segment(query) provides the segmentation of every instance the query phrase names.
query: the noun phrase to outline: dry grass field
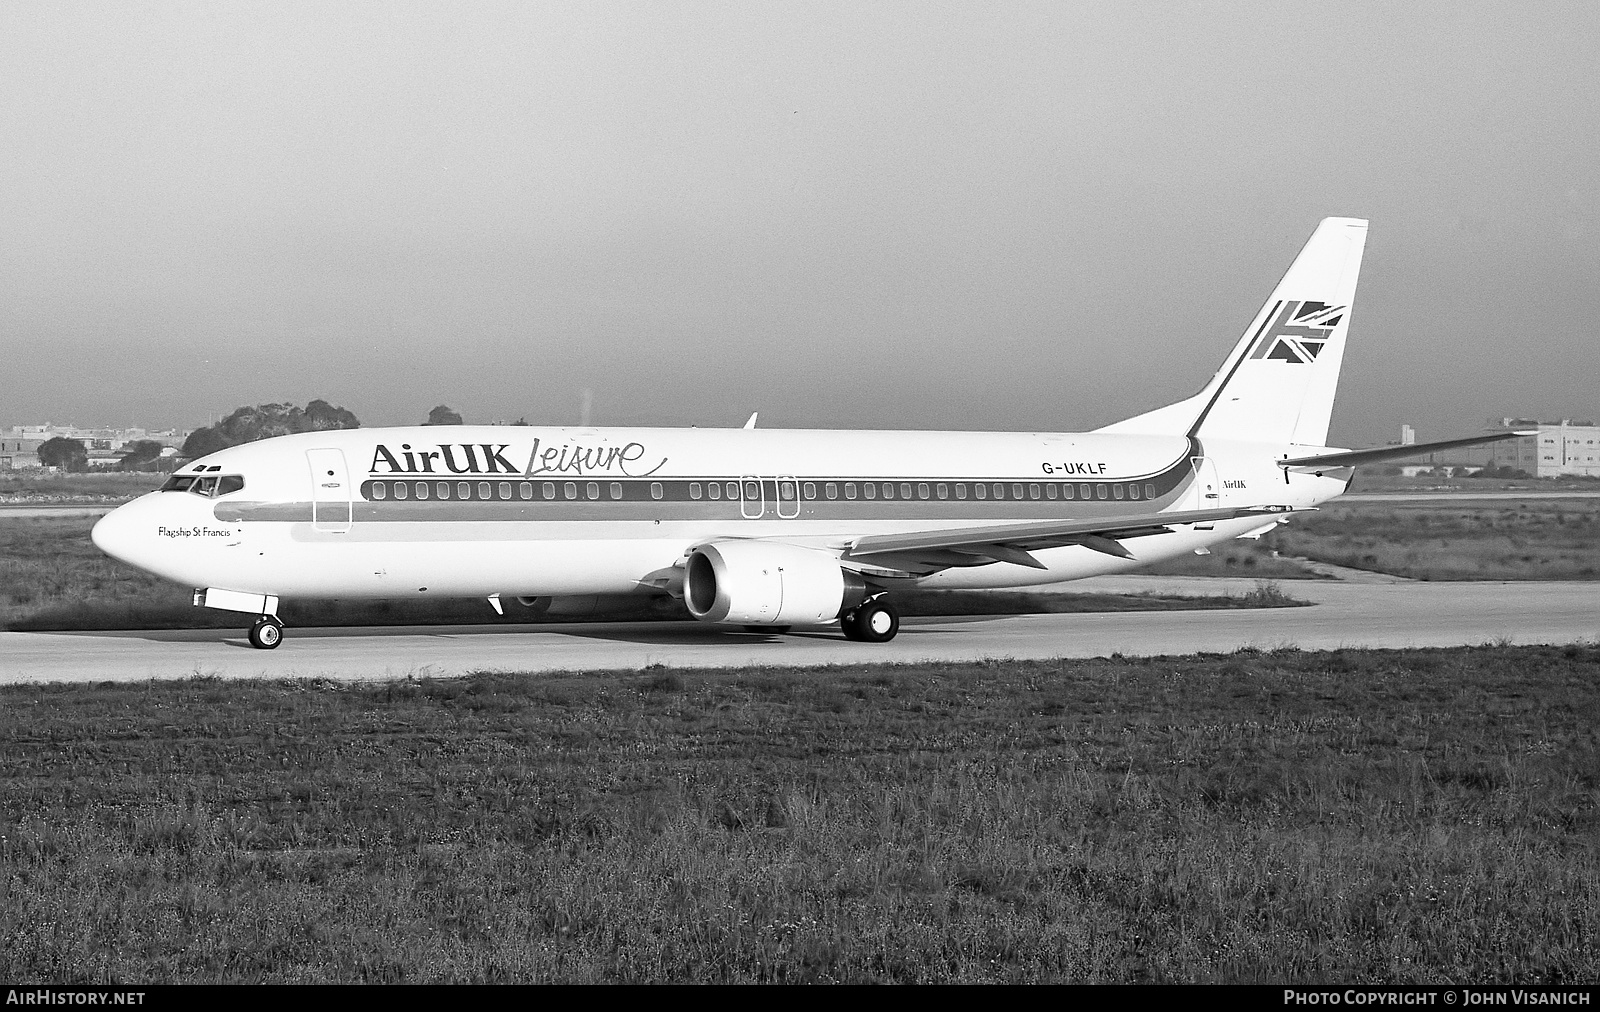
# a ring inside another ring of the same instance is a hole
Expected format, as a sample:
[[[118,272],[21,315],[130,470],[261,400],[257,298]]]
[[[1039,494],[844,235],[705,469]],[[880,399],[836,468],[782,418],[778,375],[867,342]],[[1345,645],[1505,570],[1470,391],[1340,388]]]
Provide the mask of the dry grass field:
[[[167,476],[163,474],[104,472],[74,474],[18,471],[0,473],[0,504],[85,503],[121,503],[160,487]]]
[[[1262,540],[1285,556],[1302,556],[1334,564],[1423,580],[1600,580],[1600,499],[1499,499],[1479,501],[1330,503],[1314,514],[1297,518]]]
[[[1600,977],[1600,650],[1568,648],[1256,654],[1141,660],[834,669],[512,675],[386,684],[189,682],[0,688],[0,979],[69,982],[242,981],[963,981],[1574,982]]]

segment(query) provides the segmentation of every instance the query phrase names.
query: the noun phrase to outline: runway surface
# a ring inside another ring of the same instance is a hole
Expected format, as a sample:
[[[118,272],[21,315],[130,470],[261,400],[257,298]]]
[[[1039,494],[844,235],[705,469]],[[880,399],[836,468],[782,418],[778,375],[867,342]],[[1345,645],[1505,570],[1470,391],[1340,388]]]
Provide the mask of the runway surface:
[[[479,671],[545,672],[571,670],[813,665],[994,659],[1080,658],[1115,654],[1147,656],[1258,649],[1478,645],[1491,642],[1558,644],[1600,638],[1600,583],[1429,583],[1347,584],[1330,581],[1284,581],[1282,590],[1317,604],[1303,608],[906,619],[896,640],[879,646],[847,642],[835,631],[799,631],[781,636],[725,632],[692,623],[598,623],[531,626],[460,626],[290,630],[277,651],[253,650],[242,630],[33,633],[0,632],[0,682],[63,681],[130,681],[191,676],[368,679],[461,675]],[[1076,582],[1062,590],[1114,592],[1240,593],[1253,589],[1255,581],[1149,577],[1110,577]]]

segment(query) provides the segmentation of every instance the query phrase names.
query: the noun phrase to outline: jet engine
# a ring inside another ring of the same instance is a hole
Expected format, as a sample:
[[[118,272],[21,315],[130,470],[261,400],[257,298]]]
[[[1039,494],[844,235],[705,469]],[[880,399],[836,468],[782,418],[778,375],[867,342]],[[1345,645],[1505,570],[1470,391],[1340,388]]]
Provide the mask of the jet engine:
[[[684,576],[684,600],[693,617],[708,622],[752,625],[813,625],[825,623],[858,606],[867,597],[867,586],[859,574],[843,569],[834,555],[798,546],[757,541],[721,541],[698,548],[689,557]]]

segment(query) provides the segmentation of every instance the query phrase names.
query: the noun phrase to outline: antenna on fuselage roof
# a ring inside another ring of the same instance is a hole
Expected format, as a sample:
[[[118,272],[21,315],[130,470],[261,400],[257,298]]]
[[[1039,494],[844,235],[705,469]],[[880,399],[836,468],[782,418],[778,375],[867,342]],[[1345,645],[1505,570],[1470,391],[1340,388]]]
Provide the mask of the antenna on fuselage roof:
[[[742,428],[748,430],[756,428],[757,419],[759,412],[753,412],[742,427]]]

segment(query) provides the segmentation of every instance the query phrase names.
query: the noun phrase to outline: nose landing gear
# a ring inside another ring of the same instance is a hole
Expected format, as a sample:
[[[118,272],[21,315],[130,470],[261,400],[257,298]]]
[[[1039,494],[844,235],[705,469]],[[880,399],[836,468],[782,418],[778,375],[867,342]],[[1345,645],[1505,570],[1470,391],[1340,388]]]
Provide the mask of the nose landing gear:
[[[283,634],[283,624],[274,616],[264,615],[258,619],[249,631],[248,638],[251,645],[258,649],[270,650],[276,648],[282,640]]]

